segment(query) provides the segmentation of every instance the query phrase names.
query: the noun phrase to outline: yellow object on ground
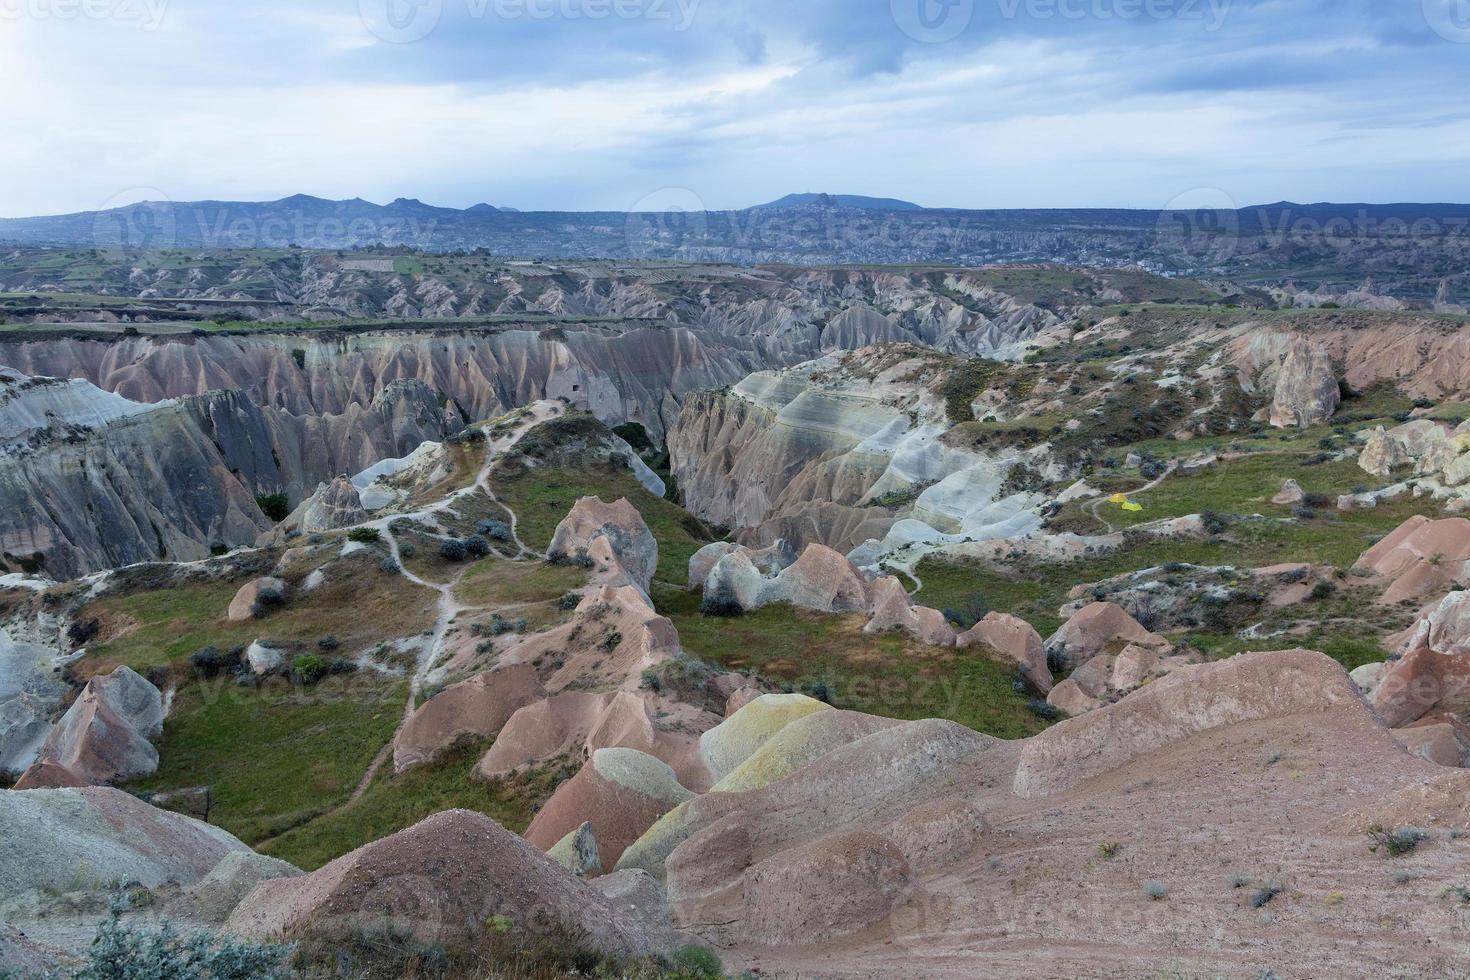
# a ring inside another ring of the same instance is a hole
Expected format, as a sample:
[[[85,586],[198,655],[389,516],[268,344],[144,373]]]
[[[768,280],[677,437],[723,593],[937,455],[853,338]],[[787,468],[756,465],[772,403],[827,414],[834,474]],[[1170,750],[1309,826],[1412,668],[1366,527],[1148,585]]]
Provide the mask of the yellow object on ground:
[[[1124,511],[1137,513],[1143,511],[1142,505],[1132,502],[1128,502],[1121,505]]]
[[[1110,498],[1110,502],[1117,505],[1123,505],[1129,502],[1128,498],[1126,494],[1119,493],[1114,495]]]

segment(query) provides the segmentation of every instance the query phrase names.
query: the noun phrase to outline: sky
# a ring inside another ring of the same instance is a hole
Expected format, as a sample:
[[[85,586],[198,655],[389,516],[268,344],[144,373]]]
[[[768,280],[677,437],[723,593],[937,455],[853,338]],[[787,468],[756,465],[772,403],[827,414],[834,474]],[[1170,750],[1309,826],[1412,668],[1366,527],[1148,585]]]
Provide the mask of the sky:
[[[735,209],[803,190],[896,197],[935,207],[1239,207],[1276,201],[1470,201],[1470,0],[248,0],[0,0],[0,217],[94,210],[144,200],[271,200],[299,193],[382,202],[405,196],[456,208],[483,202],[529,210],[658,210],[670,205]]]

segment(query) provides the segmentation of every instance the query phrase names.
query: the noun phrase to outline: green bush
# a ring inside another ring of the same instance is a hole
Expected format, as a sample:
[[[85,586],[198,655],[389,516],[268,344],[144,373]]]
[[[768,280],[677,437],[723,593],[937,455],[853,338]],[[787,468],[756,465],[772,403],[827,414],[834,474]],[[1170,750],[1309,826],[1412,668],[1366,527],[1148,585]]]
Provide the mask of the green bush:
[[[261,511],[272,521],[278,523],[286,519],[290,513],[288,498],[285,494],[277,493],[278,494],[258,495],[255,499],[257,504]]]
[[[349,541],[364,544],[373,544],[378,543],[381,539],[381,534],[378,529],[371,527],[356,527],[349,531],[347,536]]]
[[[314,654],[304,654],[296,656],[292,663],[292,673],[304,683],[313,684],[322,679],[328,671],[328,664],[320,657]]]
[[[121,922],[115,909],[112,916],[101,925],[83,964],[67,972],[52,975],[78,980],[283,980],[294,975],[287,962],[293,951],[291,947],[248,943],[202,933],[186,937],[179,934],[166,922],[159,931],[147,931]]]

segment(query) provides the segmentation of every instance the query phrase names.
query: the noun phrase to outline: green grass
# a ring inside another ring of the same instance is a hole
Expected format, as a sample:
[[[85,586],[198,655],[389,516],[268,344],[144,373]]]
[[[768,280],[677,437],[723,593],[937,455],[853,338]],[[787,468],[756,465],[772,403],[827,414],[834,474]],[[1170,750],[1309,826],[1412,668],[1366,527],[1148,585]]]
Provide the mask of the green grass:
[[[469,606],[494,607],[555,601],[586,584],[587,572],[572,565],[554,565],[544,562],[513,562],[485,559],[470,567],[455,589],[455,594],[461,603]]]
[[[395,775],[387,764],[366,792],[357,800],[277,837],[262,848],[263,852],[311,871],[354,849],[411,826],[436,813],[452,809],[466,809],[484,813],[515,833],[523,833],[532,817],[560,783],[576,773],[576,764],[563,759],[510,777],[487,780],[474,775],[474,764],[489,745],[463,746],[432,764]]]
[[[154,775],[127,785],[128,790],[170,790],[208,786],[217,801],[210,820],[251,845],[303,823],[346,800],[401,720],[408,684],[362,670],[356,674],[329,678],[312,687],[294,688],[280,680],[255,688],[237,686],[227,678],[186,683],[178,689],[159,747],[160,767]]]
[[[597,496],[609,503],[625,497],[638,509],[659,544],[658,580],[680,585],[687,581],[689,558],[712,539],[700,522],[677,505],[645,490],[627,468],[593,463],[577,469],[559,466],[511,472],[509,468],[497,465],[490,483],[495,494],[517,513],[519,537],[530,547],[542,552],[549,546],[556,527],[582,496]]]
[[[230,624],[224,618],[232,598],[246,580],[188,583],[99,600],[86,606],[80,617],[99,617],[104,623],[103,641],[89,646],[87,660],[100,668],[121,663],[141,672],[178,661],[209,645],[227,650],[259,639],[310,646],[327,634],[338,636],[344,655],[386,639],[413,635],[432,627],[435,615],[435,594],[378,568],[379,552],[370,549],[335,563],[327,573],[327,584],[309,594],[295,593],[284,607],[262,619]]]
[[[674,622],[686,651],[700,660],[729,669],[744,669],[808,693],[824,684],[834,706],[904,720],[943,718],[1004,739],[1022,738],[1043,730],[1047,725],[1027,708],[1028,698],[1015,692],[1015,669],[960,651],[925,646],[898,633],[867,635],[862,632],[865,617],[824,615],[784,606],[770,606],[734,619],[706,618],[699,614],[700,595],[664,586],[654,591],[658,610]]]

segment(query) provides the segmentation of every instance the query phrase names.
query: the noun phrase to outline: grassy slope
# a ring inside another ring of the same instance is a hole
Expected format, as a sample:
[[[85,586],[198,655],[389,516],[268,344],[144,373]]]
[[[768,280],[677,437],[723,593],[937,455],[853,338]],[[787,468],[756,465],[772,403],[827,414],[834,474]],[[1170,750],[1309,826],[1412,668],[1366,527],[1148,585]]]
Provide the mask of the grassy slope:
[[[647,522],[659,545],[658,580],[682,585],[687,579],[688,560],[711,539],[697,520],[677,505],[646,491],[626,468],[593,464],[578,468],[549,467],[512,474],[503,468],[497,468],[490,483],[495,494],[517,513],[519,537],[530,547],[541,551],[548,547],[556,527],[580,497],[596,495],[609,502],[626,496]]]
[[[88,658],[98,670],[122,663],[144,673],[149,668],[181,661],[208,645],[227,650],[263,638],[286,644],[312,645],[328,633],[337,636],[345,653],[388,637],[410,636],[433,626],[435,595],[377,567],[380,556],[370,549],[345,559],[319,590],[298,597],[264,619],[230,624],[223,616],[243,581],[191,583],[100,600],[85,607],[81,618],[96,617],[111,625],[105,641],[89,647]]]
[[[550,764],[513,777],[493,780],[478,779],[473,773],[474,763],[488,746],[464,746],[433,764],[396,774],[387,766],[361,798],[304,826],[286,833],[264,845],[262,851],[311,871],[346,852],[410,826],[431,815],[450,809],[468,809],[484,813],[514,832],[523,833],[535,812],[561,782],[575,774],[575,765],[567,762]]]
[[[329,678],[310,688],[294,688],[284,682],[274,682],[257,689],[237,686],[227,679],[187,683],[179,689],[160,744],[160,769],[153,775],[128,786],[134,790],[159,790],[209,786],[217,800],[211,821],[252,844],[298,825],[345,800],[400,721],[407,683],[362,672],[347,677]]]
[[[1014,670],[960,651],[926,647],[895,633],[873,636],[862,633],[863,617],[821,615],[784,606],[770,606],[735,619],[706,618],[699,615],[699,595],[665,586],[656,590],[657,608],[677,625],[685,651],[699,659],[731,669],[748,669],[773,681],[790,683],[794,689],[811,691],[818,683],[825,684],[835,706],[902,719],[944,718],[1002,738],[1019,738],[1039,732],[1046,724],[1027,709],[1027,699],[1013,688]]]

